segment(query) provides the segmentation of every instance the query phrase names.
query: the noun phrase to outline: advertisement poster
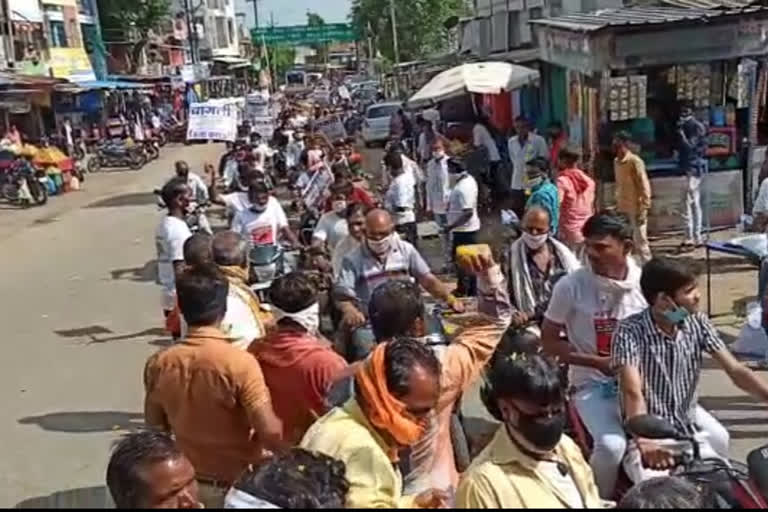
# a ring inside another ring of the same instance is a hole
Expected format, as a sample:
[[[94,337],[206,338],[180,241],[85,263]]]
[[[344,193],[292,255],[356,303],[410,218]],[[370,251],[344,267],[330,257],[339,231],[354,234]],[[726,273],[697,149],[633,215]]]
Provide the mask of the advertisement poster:
[[[237,136],[238,116],[238,107],[234,102],[227,100],[212,100],[202,103],[194,103],[190,106],[187,137],[188,140],[213,140],[234,142]]]

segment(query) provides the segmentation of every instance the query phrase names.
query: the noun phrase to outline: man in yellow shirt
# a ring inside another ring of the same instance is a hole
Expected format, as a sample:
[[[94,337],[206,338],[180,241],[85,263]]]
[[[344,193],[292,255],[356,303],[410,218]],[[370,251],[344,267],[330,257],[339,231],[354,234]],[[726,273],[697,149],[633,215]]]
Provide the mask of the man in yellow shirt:
[[[432,349],[417,340],[402,338],[376,347],[355,375],[355,396],[342,407],[334,409],[316,422],[306,433],[300,446],[306,449],[323,453],[345,463],[347,479],[350,485],[346,506],[350,508],[439,508],[447,503],[446,493],[430,489],[416,496],[403,496],[402,476],[397,466],[401,450],[412,445],[423,436],[425,421],[436,406],[440,393],[440,364]]]
[[[630,134],[622,131],[614,135],[613,146],[616,156],[614,160],[616,206],[618,211],[627,215],[633,227],[635,248],[638,262],[641,266],[652,257],[647,235],[647,223],[648,215],[651,205],[651,188],[643,159],[630,151],[628,145],[631,141]]]
[[[465,474],[457,492],[457,508],[480,509],[521,508],[561,509],[570,508],[602,508],[601,502],[592,472],[575,443],[562,433],[566,423],[564,387],[557,366],[538,353],[538,348],[521,347],[509,355],[497,354],[491,364],[481,396],[490,413],[503,423],[491,442],[473,463]]]

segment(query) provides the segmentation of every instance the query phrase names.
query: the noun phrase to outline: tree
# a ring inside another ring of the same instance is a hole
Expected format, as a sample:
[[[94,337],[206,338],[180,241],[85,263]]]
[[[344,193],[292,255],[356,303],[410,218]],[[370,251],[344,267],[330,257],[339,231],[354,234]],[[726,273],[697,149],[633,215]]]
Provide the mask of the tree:
[[[151,32],[160,28],[164,22],[170,18],[171,0],[100,0],[99,9],[102,27],[107,31],[114,33],[121,32],[129,37],[132,45],[129,54],[129,73],[136,73],[140,64],[141,55],[150,41]],[[129,31],[133,31],[136,35],[131,35]]]
[[[466,13],[466,5],[464,0],[393,0],[395,4],[395,11],[400,61],[417,60],[444,49],[448,42],[449,31],[445,28],[444,23],[450,16],[460,16]],[[367,34],[376,41],[378,50],[388,59],[394,60],[391,19],[389,5],[390,0],[353,0],[350,21],[360,34]]]
[[[282,46],[272,46],[268,48],[269,62],[271,69],[270,71],[274,70],[276,76],[273,77],[273,84],[278,84],[287,71],[293,68],[295,63],[296,51],[294,47]]]
[[[310,46],[315,50],[319,62],[326,62],[328,55],[328,43],[319,43]],[[307,26],[314,27],[326,25],[324,18],[319,15],[318,14],[308,10],[307,13]]]

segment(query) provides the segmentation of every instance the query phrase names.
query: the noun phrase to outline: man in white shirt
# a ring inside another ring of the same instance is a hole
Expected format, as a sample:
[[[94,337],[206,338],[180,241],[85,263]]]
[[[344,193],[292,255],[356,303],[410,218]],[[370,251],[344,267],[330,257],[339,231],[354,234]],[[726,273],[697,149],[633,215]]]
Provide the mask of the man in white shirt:
[[[515,123],[517,134],[509,139],[508,144],[509,157],[513,165],[513,172],[511,184],[511,188],[515,204],[514,209],[518,217],[522,217],[525,202],[524,183],[527,163],[537,158],[549,159],[549,153],[546,141],[543,137],[531,131],[531,122],[521,116],[516,118]]]
[[[586,253],[591,264],[561,278],[553,290],[542,328],[542,343],[544,351],[570,367],[569,381],[573,389],[572,402],[593,440],[593,449],[590,461],[602,499],[609,499],[613,495],[620,465],[625,455],[627,443],[619,408],[618,387],[611,364],[611,346],[615,329],[620,321],[648,308],[640,287],[641,270],[630,256],[632,251],[633,229],[624,214],[602,213],[590,218],[584,226]],[[567,333],[568,341],[560,339],[563,332]]]
[[[191,193],[191,199],[190,210],[194,210],[199,205],[207,204],[210,200],[208,187],[203,179],[197,174],[190,172],[188,164],[184,161],[180,160],[175,163],[176,176],[186,181]],[[202,230],[208,233],[212,233],[212,229],[204,211],[199,211],[196,217],[197,226]]]
[[[280,203],[275,197],[271,196],[265,183],[257,178],[251,178],[248,195],[251,205],[247,210],[240,211],[233,219],[231,230],[241,234],[252,246],[265,245],[278,245],[281,237],[286,238],[292,246],[297,248],[300,244],[296,236],[290,228],[286,215]]]
[[[176,301],[175,286],[176,276],[183,270],[184,260],[184,243],[192,234],[185,221],[187,210],[189,206],[191,193],[184,179],[174,178],[165,184],[161,192],[162,199],[168,210],[156,230],[155,237],[157,256],[157,282],[162,286],[161,305],[165,317],[168,318],[174,310]],[[180,336],[179,326],[174,326],[171,333],[175,339]]]
[[[477,210],[478,200],[478,185],[474,177],[467,171],[462,162],[456,159],[450,159],[447,163],[451,181],[453,185],[449,198],[447,213],[447,225],[443,231],[451,233],[452,241],[452,255],[456,264],[457,280],[456,296],[476,296],[476,277],[467,274],[457,262],[456,251],[459,246],[477,244],[477,236],[481,226]]]
[[[319,247],[327,245],[329,254],[333,252],[340,241],[348,235],[347,219],[345,217],[345,213],[347,209],[347,202],[345,192],[347,183],[343,181],[337,181],[330,186],[332,206],[332,210],[323,214],[318,221],[312,236],[312,245]]]
[[[445,152],[443,143],[439,138],[432,143],[431,156],[427,163],[426,196],[426,211],[431,215],[442,231],[447,225],[447,212],[450,195],[450,182],[448,170],[448,157]],[[441,238],[445,267],[451,262],[450,248],[450,233],[443,232]]]
[[[414,179],[412,174],[405,171],[403,159],[403,155],[397,152],[390,152],[385,157],[385,162],[393,178],[384,197],[384,205],[391,212],[395,225],[395,230],[404,237],[404,239],[416,247],[418,238],[415,211],[416,200]]]
[[[257,171],[265,172],[267,160],[272,157],[272,152],[267,144],[263,140],[260,134],[256,133],[252,133],[250,137],[251,147],[252,154],[255,160],[255,167]]]
[[[487,120],[484,118],[480,118],[475,124],[473,128],[473,146],[477,148],[485,148],[487,152],[488,158],[492,166],[499,163],[501,159],[499,151],[495,141],[490,131],[486,125]]]

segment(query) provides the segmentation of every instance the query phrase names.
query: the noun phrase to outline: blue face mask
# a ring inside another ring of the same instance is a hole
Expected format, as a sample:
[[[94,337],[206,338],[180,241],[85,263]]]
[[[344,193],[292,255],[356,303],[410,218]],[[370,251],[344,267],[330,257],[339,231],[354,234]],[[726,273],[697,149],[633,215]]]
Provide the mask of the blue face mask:
[[[666,320],[675,325],[679,326],[683,324],[684,322],[690,315],[689,311],[681,306],[675,305],[675,308],[671,310],[665,310],[662,314]]]

